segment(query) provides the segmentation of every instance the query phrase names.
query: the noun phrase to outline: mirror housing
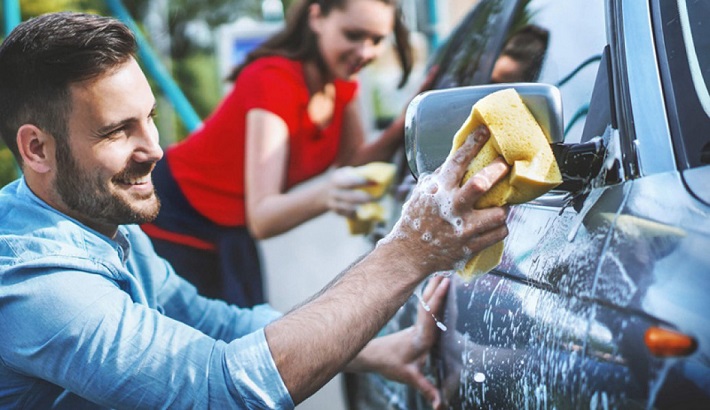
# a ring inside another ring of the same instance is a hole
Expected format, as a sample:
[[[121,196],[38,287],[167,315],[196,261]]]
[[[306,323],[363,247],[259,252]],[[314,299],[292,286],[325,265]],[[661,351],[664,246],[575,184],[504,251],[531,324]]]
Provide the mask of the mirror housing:
[[[596,138],[584,143],[564,144],[564,123],[560,93],[556,86],[539,83],[508,83],[454,88],[424,92],[415,97],[407,108],[405,118],[405,151],[408,164],[413,176],[417,179],[420,174],[432,172],[442,164],[450,152],[454,135],[470,114],[473,104],[482,98],[501,89],[514,88],[535,118],[549,141],[563,177],[563,183],[554,190],[561,191],[576,192],[582,190],[601,170],[606,149],[601,138]]]
[[[480,99],[494,92],[505,89],[514,88],[540,125],[549,142],[562,142],[564,138],[562,104],[559,90],[552,85],[537,83],[507,83],[453,88],[424,92],[415,97],[407,108],[405,116],[405,148],[407,160],[411,171],[416,179],[420,174],[432,172],[441,165],[449,154],[454,135],[470,114],[472,106]]]

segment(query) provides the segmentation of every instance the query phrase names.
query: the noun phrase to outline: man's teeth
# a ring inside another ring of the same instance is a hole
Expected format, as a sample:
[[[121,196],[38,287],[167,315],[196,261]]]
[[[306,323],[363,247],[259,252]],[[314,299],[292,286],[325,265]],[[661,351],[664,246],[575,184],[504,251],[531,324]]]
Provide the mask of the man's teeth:
[[[143,177],[142,178],[123,180],[122,183],[126,184],[135,185],[144,184],[150,181],[148,177]]]

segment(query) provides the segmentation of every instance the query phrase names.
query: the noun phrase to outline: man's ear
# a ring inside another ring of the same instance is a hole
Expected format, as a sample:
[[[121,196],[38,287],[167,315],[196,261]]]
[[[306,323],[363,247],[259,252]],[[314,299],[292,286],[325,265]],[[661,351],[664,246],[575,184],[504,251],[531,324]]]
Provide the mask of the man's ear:
[[[31,169],[37,173],[46,173],[50,171],[54,168],[55,160],[55,140],[53,136],[34,125],[30,124],[24,124],[18,129],[17,136],[17,141],[18,149],[23,161],[23,165]]]

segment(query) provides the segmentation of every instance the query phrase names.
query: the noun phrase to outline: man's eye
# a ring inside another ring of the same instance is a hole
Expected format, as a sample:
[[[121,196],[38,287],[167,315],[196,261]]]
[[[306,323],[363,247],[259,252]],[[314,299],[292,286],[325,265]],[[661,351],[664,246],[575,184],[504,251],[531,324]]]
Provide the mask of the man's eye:
[[[126,128],[125,125],[124,127],[120,127],[110,131],[102,135],[102,138],[108,139],[115,138],[121,136],[125,132]]]

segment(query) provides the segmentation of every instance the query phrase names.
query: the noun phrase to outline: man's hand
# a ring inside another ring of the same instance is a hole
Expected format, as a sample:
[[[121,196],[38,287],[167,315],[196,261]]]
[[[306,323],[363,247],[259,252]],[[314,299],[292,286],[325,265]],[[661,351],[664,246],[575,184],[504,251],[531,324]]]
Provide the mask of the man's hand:
[[[449,278],[433,275],[422,294],[422,299],[418,307],[417,320],[415,325],[395,333],[373,339],[348,366],[347,371],[374,371],[393,381],[405,383],[414,387],[422,393],[435,410],[441,408],[441,398],[438,390],[424,374],[423,370],[431,349],[438,339],[440,331],[437,324],[442,312],[450,282]]]
[[[506,224],[507,208],[499,207],[476,210],[473,206],[482,195],[507,174],[509,168],[505,161],[499,158],[470,178],[464,185],[460,184],[468,165],[488,139],[490,132],[482,125],[472,133],[461,147],[438,169],[431,175],[422,175],[409,200],[403,207],[401,218],[390,234],[378,243],[378,246],[393,242],[402,242],[399,249],[407,249],[400,257],[408,258],[429,273],[462,267],[474,254],[504,239],[508,232]]]

